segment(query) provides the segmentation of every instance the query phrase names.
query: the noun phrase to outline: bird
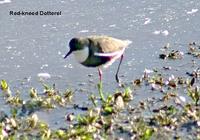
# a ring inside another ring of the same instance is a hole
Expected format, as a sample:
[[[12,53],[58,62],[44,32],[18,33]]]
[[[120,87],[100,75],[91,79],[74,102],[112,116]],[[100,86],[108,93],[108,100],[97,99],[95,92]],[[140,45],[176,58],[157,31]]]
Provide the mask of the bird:
[[[98,69],[99,79],[101,83],[102,81],[102,68],[106,68],[109,66],[119,58],[120,58],[119,64],[116,71],[115,78],[117,83],[121,83],[120,82],[118,75],[123,58],[126,47],[132,43],[132,41],[128,40],[123,40],[108,36],[100,35],[94,35],[96,36],[76,37],[72,38],[69,42],[69,50],[68,52],[64,57],[65,60],[70,54],[74,54],[75,57],[79,63],[87,67],[97,67]]]

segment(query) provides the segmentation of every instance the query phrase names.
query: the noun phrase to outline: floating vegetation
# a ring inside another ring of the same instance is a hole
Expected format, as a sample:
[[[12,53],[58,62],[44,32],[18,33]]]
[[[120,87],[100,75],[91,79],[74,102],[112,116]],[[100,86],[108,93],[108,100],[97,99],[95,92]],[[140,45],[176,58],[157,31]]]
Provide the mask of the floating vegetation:
[[[11,92],[9,87],[6,81],[5,80],[1,80],[1,88],[3,92],[4,95],[8,97],[12,96],[11,95]]]
[[[168,59],[166,58],[174,60],[175,59],[182,59],[184,54],[182,51],[177,50],[173,50],[169,43],[167,45],[166,44],[162,50],[164,53],[161,53],[159,56],[160,59]]]
[[[160,53],[159,58],[164,59],[168,59],[166,58],[173,59],[182,59],[183,56],[183,52],[181,52],[177,50],[173,50],[169,52],[168,52],[165,54],[161,54]]]
[[[194,86],[196,87],[189,87],[188,90],[188,96],[191,97],[191,98],[194,102],[197,107],[200,99],[200,90],[198,86]]]
[[[188,54],[198,58],[200,58],[200,45],[195,42],[191,42],[190,44],[189,42],[188,49]]]

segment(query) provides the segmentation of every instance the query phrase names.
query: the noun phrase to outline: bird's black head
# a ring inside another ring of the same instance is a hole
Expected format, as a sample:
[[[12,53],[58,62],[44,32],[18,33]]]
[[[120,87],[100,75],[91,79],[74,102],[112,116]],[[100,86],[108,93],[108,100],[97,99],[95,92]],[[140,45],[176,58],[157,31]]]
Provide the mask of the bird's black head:
[[[70,50],[74,51],[79,49],[79,43],[80,45],[79,40],[78,38],[72,38],[69,43]]]
[[[86,38],[72,38],[69,43],[70,50],[69,51],[64,58],[65,58],[70,55],[73,51],[78,51],[84,49],[84,47],[89,45],[89,40]]]
[[[68,58],[66,57],[68,56],[74,51],[78,50],[78,45],[79,47],[78,43],[79,45],[79,39],[77,38],[72,38],[69,43],[69,47],[70,49],[68,53],[66,54],[64,58]]]

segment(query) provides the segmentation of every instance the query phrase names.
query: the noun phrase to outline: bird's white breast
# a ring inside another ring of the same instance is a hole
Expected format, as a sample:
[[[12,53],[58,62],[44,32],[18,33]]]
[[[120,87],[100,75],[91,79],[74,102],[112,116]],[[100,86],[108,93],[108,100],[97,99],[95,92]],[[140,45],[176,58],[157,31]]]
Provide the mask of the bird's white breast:
[[[76,56],[75,57],[79,63],[82,63],[83,62],[88,58],[89,54],[89,49],[86,45],[86,47],[83,48],[85,49],[75,51],[72,53]]]

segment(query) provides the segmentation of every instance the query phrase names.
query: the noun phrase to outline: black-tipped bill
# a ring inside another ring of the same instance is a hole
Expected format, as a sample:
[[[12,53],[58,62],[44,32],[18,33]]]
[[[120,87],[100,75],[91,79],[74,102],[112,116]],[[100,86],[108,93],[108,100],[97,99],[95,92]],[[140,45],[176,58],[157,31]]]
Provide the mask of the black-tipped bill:
[[[64,59],[66,59],[72,52],[71,48],[70,51],[65,55]]]

